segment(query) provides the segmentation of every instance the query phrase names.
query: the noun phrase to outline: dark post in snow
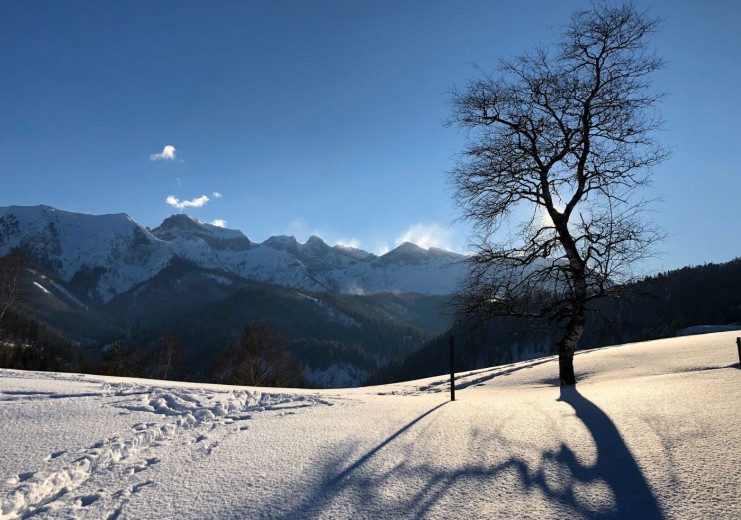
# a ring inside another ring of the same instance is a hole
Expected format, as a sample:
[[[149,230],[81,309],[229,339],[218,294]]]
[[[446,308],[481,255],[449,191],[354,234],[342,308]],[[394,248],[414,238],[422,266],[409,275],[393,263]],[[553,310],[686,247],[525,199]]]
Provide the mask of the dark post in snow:
[[[741,365],[741,338],[737,336],[736,340],[739,358],[739,362]],[[452,342],[452,337],[451,340]]]
[[[450,387],[451,401],[455,401],[455,384],[454,375],[455,371],[454,360],[454,336],[450,335]],[[741,351],[741,345],[740,348],[740,353]]]

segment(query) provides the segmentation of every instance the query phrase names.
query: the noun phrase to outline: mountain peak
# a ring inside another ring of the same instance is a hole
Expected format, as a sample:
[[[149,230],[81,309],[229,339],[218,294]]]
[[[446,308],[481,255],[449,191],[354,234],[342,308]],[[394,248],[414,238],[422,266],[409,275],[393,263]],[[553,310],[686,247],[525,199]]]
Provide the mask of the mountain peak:
[[[270,237],[262,243],[264,245],[270,247],[270,248],[286,252],[293,254],[297,254],[299,247],[299,245],[295,237],[284,235],[276,235]]]
[[[152,234],[161,240],[181,242],[191,242],[200,239],[215,249],[227,251],[240,251],[249,249],[252,245],[249,240],[241,231],[223,228],[206,223],[185,214],[174,214],[164,220],[160,226],[152,230]]]
[[[360,261],[364,261],[372,259],[377,256],[364,250],[347,245],[343,244],[336,244],[333,248],[341,253],[354,259]]]
[[[404,242],[380,257],[389,261],[410,260],[418,260],[430,255],[429,251],[411,242]]]
[[[302,246],[302,248],[317,249],[317,250],[330,249],[330,247],[319,237],[313,234]]]
[[[305,245],[311,243],[318,243],[325,244],[325,242],[321,238],[316,235],[311,235],[305,244]]]
[[[417,245],[410,242],[404,242],[397,247],[381,256],[374,261],[376,265],[385,266],[393,264],[403,264],[414,265],[424,263],[437,255],[433,251],[425,249]]]
[[[181,229],[200,229],[204,223],[196,219],[185,214],[174,214],[165,219],[160,226],[156,229],[160,230]]]
[[[395,251],[399,252],[412,253],[418,253],[423,252],[428,250],[416,244],[409,242],[404,242],[398,246],[393,250],[391,252]]]

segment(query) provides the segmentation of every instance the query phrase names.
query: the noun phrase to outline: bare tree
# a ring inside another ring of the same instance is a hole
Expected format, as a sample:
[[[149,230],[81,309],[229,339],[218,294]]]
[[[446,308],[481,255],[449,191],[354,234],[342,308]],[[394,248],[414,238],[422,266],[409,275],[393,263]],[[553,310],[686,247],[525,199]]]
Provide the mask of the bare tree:
[[[4,257],[0,258],[0,331],[2,328],[4,319],[9,312],[15,309],[23,298],[22,289],[22,279],[25,271],[29,264],[28,259],[23,251],[18,250]]]
[[[656,30],[659,22],[629,4],[616,7],[600,2],[588,10],[575,13],[556,46],[537,48],[514,59],[502,61],[496,74],[483,75],[451,94],[452,123],[466,130],[467,143],[451,179],[463,218],[473,223],[471,274],[455,303],[459,318],[506,315],[546,318],[564,329],[558,345],[560,385],[575,385],[573,355],[585,327],[589,302],[613,293],[620,285],[633,279],[635,263],[652,254],[652,246],[662,233],[644,218],[648,202],[640,197],[640,189],[647,185],[651,168],[668,155],[653,135],[662,123],[655,105],[662,95],[651,90],[650,75],[664,64],[648,46],[647,38]]]
[[[288,338],[276,329],[272,323],[268,321],[248,323],[244,328],[237,342],[221,354],[215,358],[210,370],[209,379],[216,382],[235,385],[264,386],[293,386],[301,383],[301,367],[297,361],[289,355],[286,349]]]
[[[167,333],[162,336],[152,352],[152,377],[159,379],[177,379],[183,377],[185,371],[187,366],[187,357],[186,352],[180,337],[172,333]]]

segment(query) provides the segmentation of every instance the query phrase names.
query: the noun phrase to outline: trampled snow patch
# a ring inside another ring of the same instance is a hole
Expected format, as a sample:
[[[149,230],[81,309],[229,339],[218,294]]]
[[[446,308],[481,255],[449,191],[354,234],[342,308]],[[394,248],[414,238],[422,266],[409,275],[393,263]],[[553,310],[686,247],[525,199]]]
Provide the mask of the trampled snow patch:
[[[16,391],[3,389],[0,393],[0,402],[17,403],[47,400],[96,398],[102,406],[121,410],[127,415],[138,413],[152,414],[149,421],[134,421],[129,431],[99,440],[81,451],[58,450],[46,457],[44,469],[19,472],[5,479],[4,497],[0,503],[0,519],[61,514],[66,517],[72,511],[77,511],[72,515],[97,517],[101,507],[108,508],[108,518],[116,518],[133,495],[146,486],[154,485],[154,481],[137,482],[111,493],[101,491],[92,494],[76,493],[78,488],[104,474],[117,474],[117,482],[126,482],[162,460],[159,456],[149,456],[169,443],[198,445],[195,450],[210,454],[226,434],[234,432],[230,425],[251,419],[254,413],[269,411],[287,411],[330,402],[312,396],[281,393],[265,393],[255,390],[209,390],[201,388],[162,388],[135,382],[104,382],[97,392]],[[4,376],[28,378],[28,374],[5,370]],[[67,375],[45,375],[59,382],[71,380]],[[97,508],[86,511],[95,503]]]

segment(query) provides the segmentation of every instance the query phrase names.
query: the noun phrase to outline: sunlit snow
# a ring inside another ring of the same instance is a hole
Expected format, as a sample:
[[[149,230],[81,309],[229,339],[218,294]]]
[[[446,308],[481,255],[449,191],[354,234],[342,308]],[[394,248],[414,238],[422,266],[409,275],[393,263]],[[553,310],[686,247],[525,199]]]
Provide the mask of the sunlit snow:
[[[741,443],[738,359],[734,331],[612,347],[579,353],[574,361],[581,379],[577,389],[561,392],[556,383],[557,360],[545,358],[458,375],[457,401],[449,403],[447,378],[443,376],[398,385],[327,391],[244,388],[81,375],[0,370],[0,518],[415,518],[740,518]]]

